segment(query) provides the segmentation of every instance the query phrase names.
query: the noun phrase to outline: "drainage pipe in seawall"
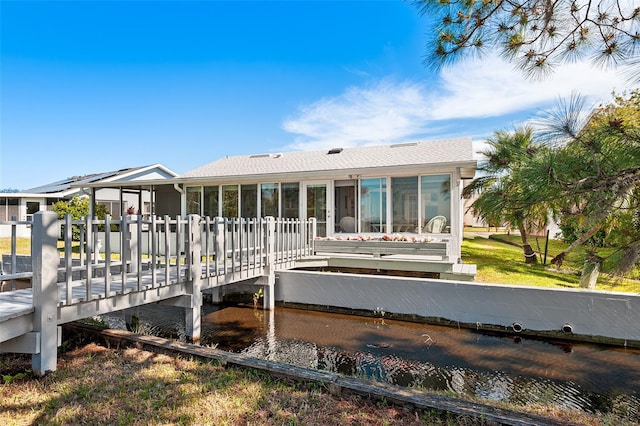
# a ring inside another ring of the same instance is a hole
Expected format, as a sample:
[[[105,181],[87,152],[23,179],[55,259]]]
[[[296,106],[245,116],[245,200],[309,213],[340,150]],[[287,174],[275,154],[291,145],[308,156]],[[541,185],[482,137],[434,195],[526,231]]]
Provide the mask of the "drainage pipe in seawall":
[[[400,319],[446,322],[478,329],[497,330],[525,335],[551,336],[570,340],[587,341],[626,346],[640,347],[640,294],[570,289],[555,289],[417,278],[303,271],[281,271],[276,273],[275,296],[279,303],[365,312],[377,313],[384,312],[387,317],[395,316]]]

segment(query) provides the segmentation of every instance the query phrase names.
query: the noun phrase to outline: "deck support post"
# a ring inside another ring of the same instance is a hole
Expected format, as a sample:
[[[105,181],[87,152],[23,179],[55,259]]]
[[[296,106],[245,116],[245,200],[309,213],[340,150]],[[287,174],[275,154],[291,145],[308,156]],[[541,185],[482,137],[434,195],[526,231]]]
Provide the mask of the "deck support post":
[[[266,264],[263,270],[263,275],[259,281],[263,286],[263,309],[268,310],[273,310],[275,307],[275,259],[277,247],[276,246],[276,237],[275,239],[276,223],[274,217],[266,217],[266,237],[267,249]]]
[[[264,289],[263,292],[263,310],[273,310],[275,307],[275,277],[273,273],[264,276],[261,280]]]
[[[34,215],[33,221],[32,248],[32,262],[33,272],[32,283],[34,314],[33,331],[40,334],[38,351],[32,357],[32,370],[37,375],[44,375],[47,371],[56,371],[57,361],[58,333],[57,324],[57,305],[58,301],[57,286],[57,270],[59,262],[59,254],[57,248],[57,240],[60,234],[60,230],[57,213],[51,212],[39,212]]]
[[[185,325],[186,329],[186,335],[194,342],[199,342],[201,334],[201,308],[203,303],[202,284],[202,273],[201,260],[202,244],[201,237],[200,216],[196,215],[188,215],[188,230],[186,238],[187,250],[187,259],[189,263],[189,277],[186,284],[186,293],[191,296],[191,306],[186,309]]]

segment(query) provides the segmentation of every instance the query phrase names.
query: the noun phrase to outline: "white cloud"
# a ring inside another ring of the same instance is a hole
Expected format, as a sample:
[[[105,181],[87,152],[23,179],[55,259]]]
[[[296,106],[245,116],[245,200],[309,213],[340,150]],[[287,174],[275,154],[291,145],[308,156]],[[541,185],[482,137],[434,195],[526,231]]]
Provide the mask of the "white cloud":
[[[282,126],[286,131],[299,135],[294,145],[294,149],[316,149],[341,146],[346,147],[375,143],[384,143],[404,139],[425,131],[424,115],[428,107],[428,95],[423,85],[412,82],[397,82],[389,80],[383,80],[366,87],[351,87],[339,96],[325,98],[300,108],[296,116],[285,121]]]
[[[536,108],[547,108],[560,98],[569,97],[573,92],[580,93],[588,102],[609,101],[613,90],[620,92],[626,88],[625,79],[611,70],[596,69],[584,63],[569,64],[559,68],[557,72],[540,81],[528,81],[519,70],[514,70],[511,65],[494,56],[478,60],[464,61],[442,72],[438,79],[432,82],[384,79],[362,87],[349,87],[339,96],[327,97],[299,108],[295,115],[282,123],[285,131],[298,135],[291,149],[308,150],[395,142],[423,137],[428,134],[437,137],[450,137],[437,133],[447,127],[447,121],[455,119],[473,119],[505,116],[512,113],[529,111],[534,112]]]
[[[514,70],[512,65],[495,56],[491,56],[478,60],[471,60],[462,62],[441,74],[443,93],[437,103],[437,107],[432,114],[432,119],[441,120],[456,118],[472,118],[493,117],[548,105],[557,99],[568,97],[571,93],[578,92],[587,99],[594,101],[609,100],[612,90],[623,90],[626,86],[625,79],[613,70],[597,69],[585,62],[569,64],[559,67],[555,73],[536,81],[527,80],[519,70]]]

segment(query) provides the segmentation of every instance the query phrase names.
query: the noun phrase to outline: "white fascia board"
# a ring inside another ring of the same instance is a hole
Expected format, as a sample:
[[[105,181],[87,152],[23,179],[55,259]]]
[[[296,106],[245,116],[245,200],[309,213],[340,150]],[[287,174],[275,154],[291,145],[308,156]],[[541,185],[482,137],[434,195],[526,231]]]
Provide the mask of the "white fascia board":
[[[123,181],[117,180],[108,182],[104,180],[82,185],[72,185],[72,188],[84,188],[88,189],[93,188],[97,189],[106,188],[132,188],[147,187],[163,185],[171,185],[177,181],[176,178],[167,178],[165,179],[137,180],[131,181]]]
[[[178,176],[175,172],[159,164],[154,164],[156,165],[152,165],[135,169],[125,173],[113,176],[106,178],[94,183],[105,182],[103,183],[112,182],[119,182],[133,175],[140,174],[144,174],[144,173],[154,169],[159,169],[170,174],[174,177]],[[140,181],[144,181],[142,178]],[[132,180],[128,182],[133,182]]]
[[[362,168],[330,170],[260,174],[181,178],[175,179],[179,183],[188,186],[193,186],[211,184],[219,185],[267,182],[289,182],[315,180],[327,180],[346,179],[387,176],[399,176],[433,174],[450,173],[455,173],[458,167],[475,167],[475,161],[465,162],[427,164]]]
[[[65,198],[73,194],[82,192],[75,188],[63,191],[48,193],[0,193],[0,197],[13,198]]]

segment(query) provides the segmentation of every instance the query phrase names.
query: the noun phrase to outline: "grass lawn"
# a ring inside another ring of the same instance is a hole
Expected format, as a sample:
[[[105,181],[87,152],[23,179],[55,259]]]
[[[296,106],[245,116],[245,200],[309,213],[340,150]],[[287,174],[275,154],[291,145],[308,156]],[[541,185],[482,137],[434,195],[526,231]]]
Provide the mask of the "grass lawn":
[[[94,343],[86,343],[61,355],[56,371],[42,378],[21,374],[3,372],[2,355],[0,362],[0,422],[3,426],[36,424],[57,425],[324,425],[474,425],[483,423],[468,416],[458,416],[435,411],[423,411],[347,394],[334,396],[322,385],[311,383],[303,384],[275,378],[255,370],[221,366],[217,363],[151,352],[135,348],[110,348]],[[19,359],[15,358],[4,364],[17,363]]]
[[[31,252],[31,244],[29,238],[16,238],[16,254],[21,255],[29,255]],[[9,237],[0,238],[0,254],[11,254],[11,242]],[[72,257],[79,257],[80,249],[80,243],[77,241],[72,241]],[[64,241],[58,240],[56,245],[61,256],[64,256]],[[119,254],[113,254],[111,259],[119,259]]]
[[[30,239],[29,238],[16,238],[16,253],[26,255],[31,253]],[[2,237],[4,238],[0,238],[0,254],[11,254],[11,238],[7,237]]]
[[[478,269],[475,282],[502,284],[508,284],[564,288],[579,288],[581,270],[585,255],[585,251],[582,247],[574,253],[570,254],[560,270],[550,263],[551,258],[562,251],[566,245],[559,240],[550,240],[547,258],[547,265],[543,265],[540,256],[538,264],[525,264],[522,248],[516,245],[520,243],[520,237],[516,235],[496,234],[490,239],[478,237],[472,238],[465,238],[462,245],[462,258],[465,263],[476,264]],[[628,276],[632,279],[606,274],[609,264],[606,260],[602,269],[606,272],[600,274],[596,288],[599,290],[640,293],[640,285],[638,268]],[[614,249],[604,249],[597,252],[604,257],[613,253]],[[539,250],[534,238],[530,242],[535,251]],[[541,238],[538,244],[543,252],[545,241]]]

